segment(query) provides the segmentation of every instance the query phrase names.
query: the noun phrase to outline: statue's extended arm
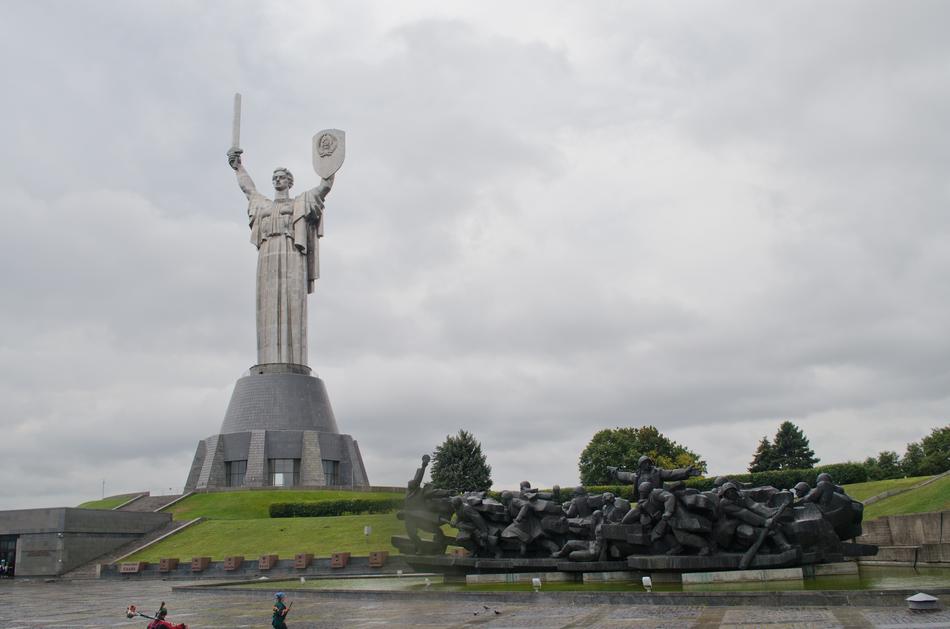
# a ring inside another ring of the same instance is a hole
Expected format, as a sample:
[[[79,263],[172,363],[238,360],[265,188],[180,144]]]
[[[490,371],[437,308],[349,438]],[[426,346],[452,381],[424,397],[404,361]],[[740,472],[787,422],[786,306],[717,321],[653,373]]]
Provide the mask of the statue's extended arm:
[[[243,166],[241,158],[242,149],[232,149],[228,151],[228,164],[235,170],[238,184],[240,188],[248,198],[257,193],[256,187],[252,179]]]
[[[321,179],[321,182],[311,191],[315,194],[323,201],[329,193],[332,188],[335,178],[335,174],[326,179]]]

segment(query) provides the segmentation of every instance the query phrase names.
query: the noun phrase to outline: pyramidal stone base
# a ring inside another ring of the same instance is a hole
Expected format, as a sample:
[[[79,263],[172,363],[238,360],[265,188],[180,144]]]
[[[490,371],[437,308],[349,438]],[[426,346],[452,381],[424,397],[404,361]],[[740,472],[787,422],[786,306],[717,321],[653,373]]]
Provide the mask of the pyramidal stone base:
[[[357,442],[349,435],[340,433],[322,380],[311,375],[308,366],[287,364],[255,365],[236,384],[220,432],[199,441],[184,491],[283,486],[308,487],[340,486],[344,487],[365,486],[369,483]]]

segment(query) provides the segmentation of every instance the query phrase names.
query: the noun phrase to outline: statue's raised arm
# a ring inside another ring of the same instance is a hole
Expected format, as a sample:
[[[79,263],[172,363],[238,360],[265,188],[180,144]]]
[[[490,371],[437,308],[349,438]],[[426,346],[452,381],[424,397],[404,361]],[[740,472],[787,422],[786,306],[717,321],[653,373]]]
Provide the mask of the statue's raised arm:
[[[256,187],[250,176],[245,169],[242,163],[241,154],[244,153],[242,149],[232,147],[228,152],[228,164],[235,170],[238,184],[240,188],[248,198],[257,193]]]

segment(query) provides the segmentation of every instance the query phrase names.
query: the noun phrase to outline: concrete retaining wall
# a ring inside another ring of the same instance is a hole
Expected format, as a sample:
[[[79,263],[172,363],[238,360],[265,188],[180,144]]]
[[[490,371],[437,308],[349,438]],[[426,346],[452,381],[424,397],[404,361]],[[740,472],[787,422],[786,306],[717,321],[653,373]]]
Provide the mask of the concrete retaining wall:
[[[863,523],[864,535],[858,538],[858,542],[886,546],[918,546],[923,544],[950,543],[950,511],[888,516]]]
[[[182,558],[177,568],[168,572],[159,572],[159,563],[151,563],[138,573],[121,573],[121,563],[100,566],[99,578],[110,579],[185,579],[189,580],[202,579],[229,579],[254,580],[264,576],[273,579],[303,576],[311,576],[397,574],[399,570],[408,573],[414,571],[400,556],[390,556],[382,568],[370,568],[368,557],[351,557],[346,568],[330,568],[330,558],[315,558],[307,569],[294,569],[294,559],[281,559],[271,570],[258,570],[258,557],[246,557],[238,569],[229,571],[224,570],[225,561],[212,561],[205,570],[198,572],[191,572],[191,558]]]
[[[172,514],[65,508],[0,511],[0,535],[17,535],[16,576],[58,576],[119,547],[171,521]]]

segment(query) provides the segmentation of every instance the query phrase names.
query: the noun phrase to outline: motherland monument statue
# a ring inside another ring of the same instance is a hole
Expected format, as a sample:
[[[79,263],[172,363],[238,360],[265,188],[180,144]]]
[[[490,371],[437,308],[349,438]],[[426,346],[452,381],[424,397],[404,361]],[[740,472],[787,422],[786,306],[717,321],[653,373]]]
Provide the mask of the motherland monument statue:
[[[337,129],[325,129],[312,136],[313,166],[321,181],[316,186],[291,197],[294,175],[282,166],[272,171],[273,199],[260,192],[243,164],[240,142],[241,94],[235,94],[231,145],[226,157],[248,202],[247,211],[252,243],[257,249],[256,304],[257,363],[236,384],[220,432],[200,442],[184,489],[212,489],[224,487],[369,485],[356,440],[339,432],[323,381],[312,375],[308,362],[307,301],[319,276],[319,244],[324,232],[325,202],[345,157],[345,133]]]

